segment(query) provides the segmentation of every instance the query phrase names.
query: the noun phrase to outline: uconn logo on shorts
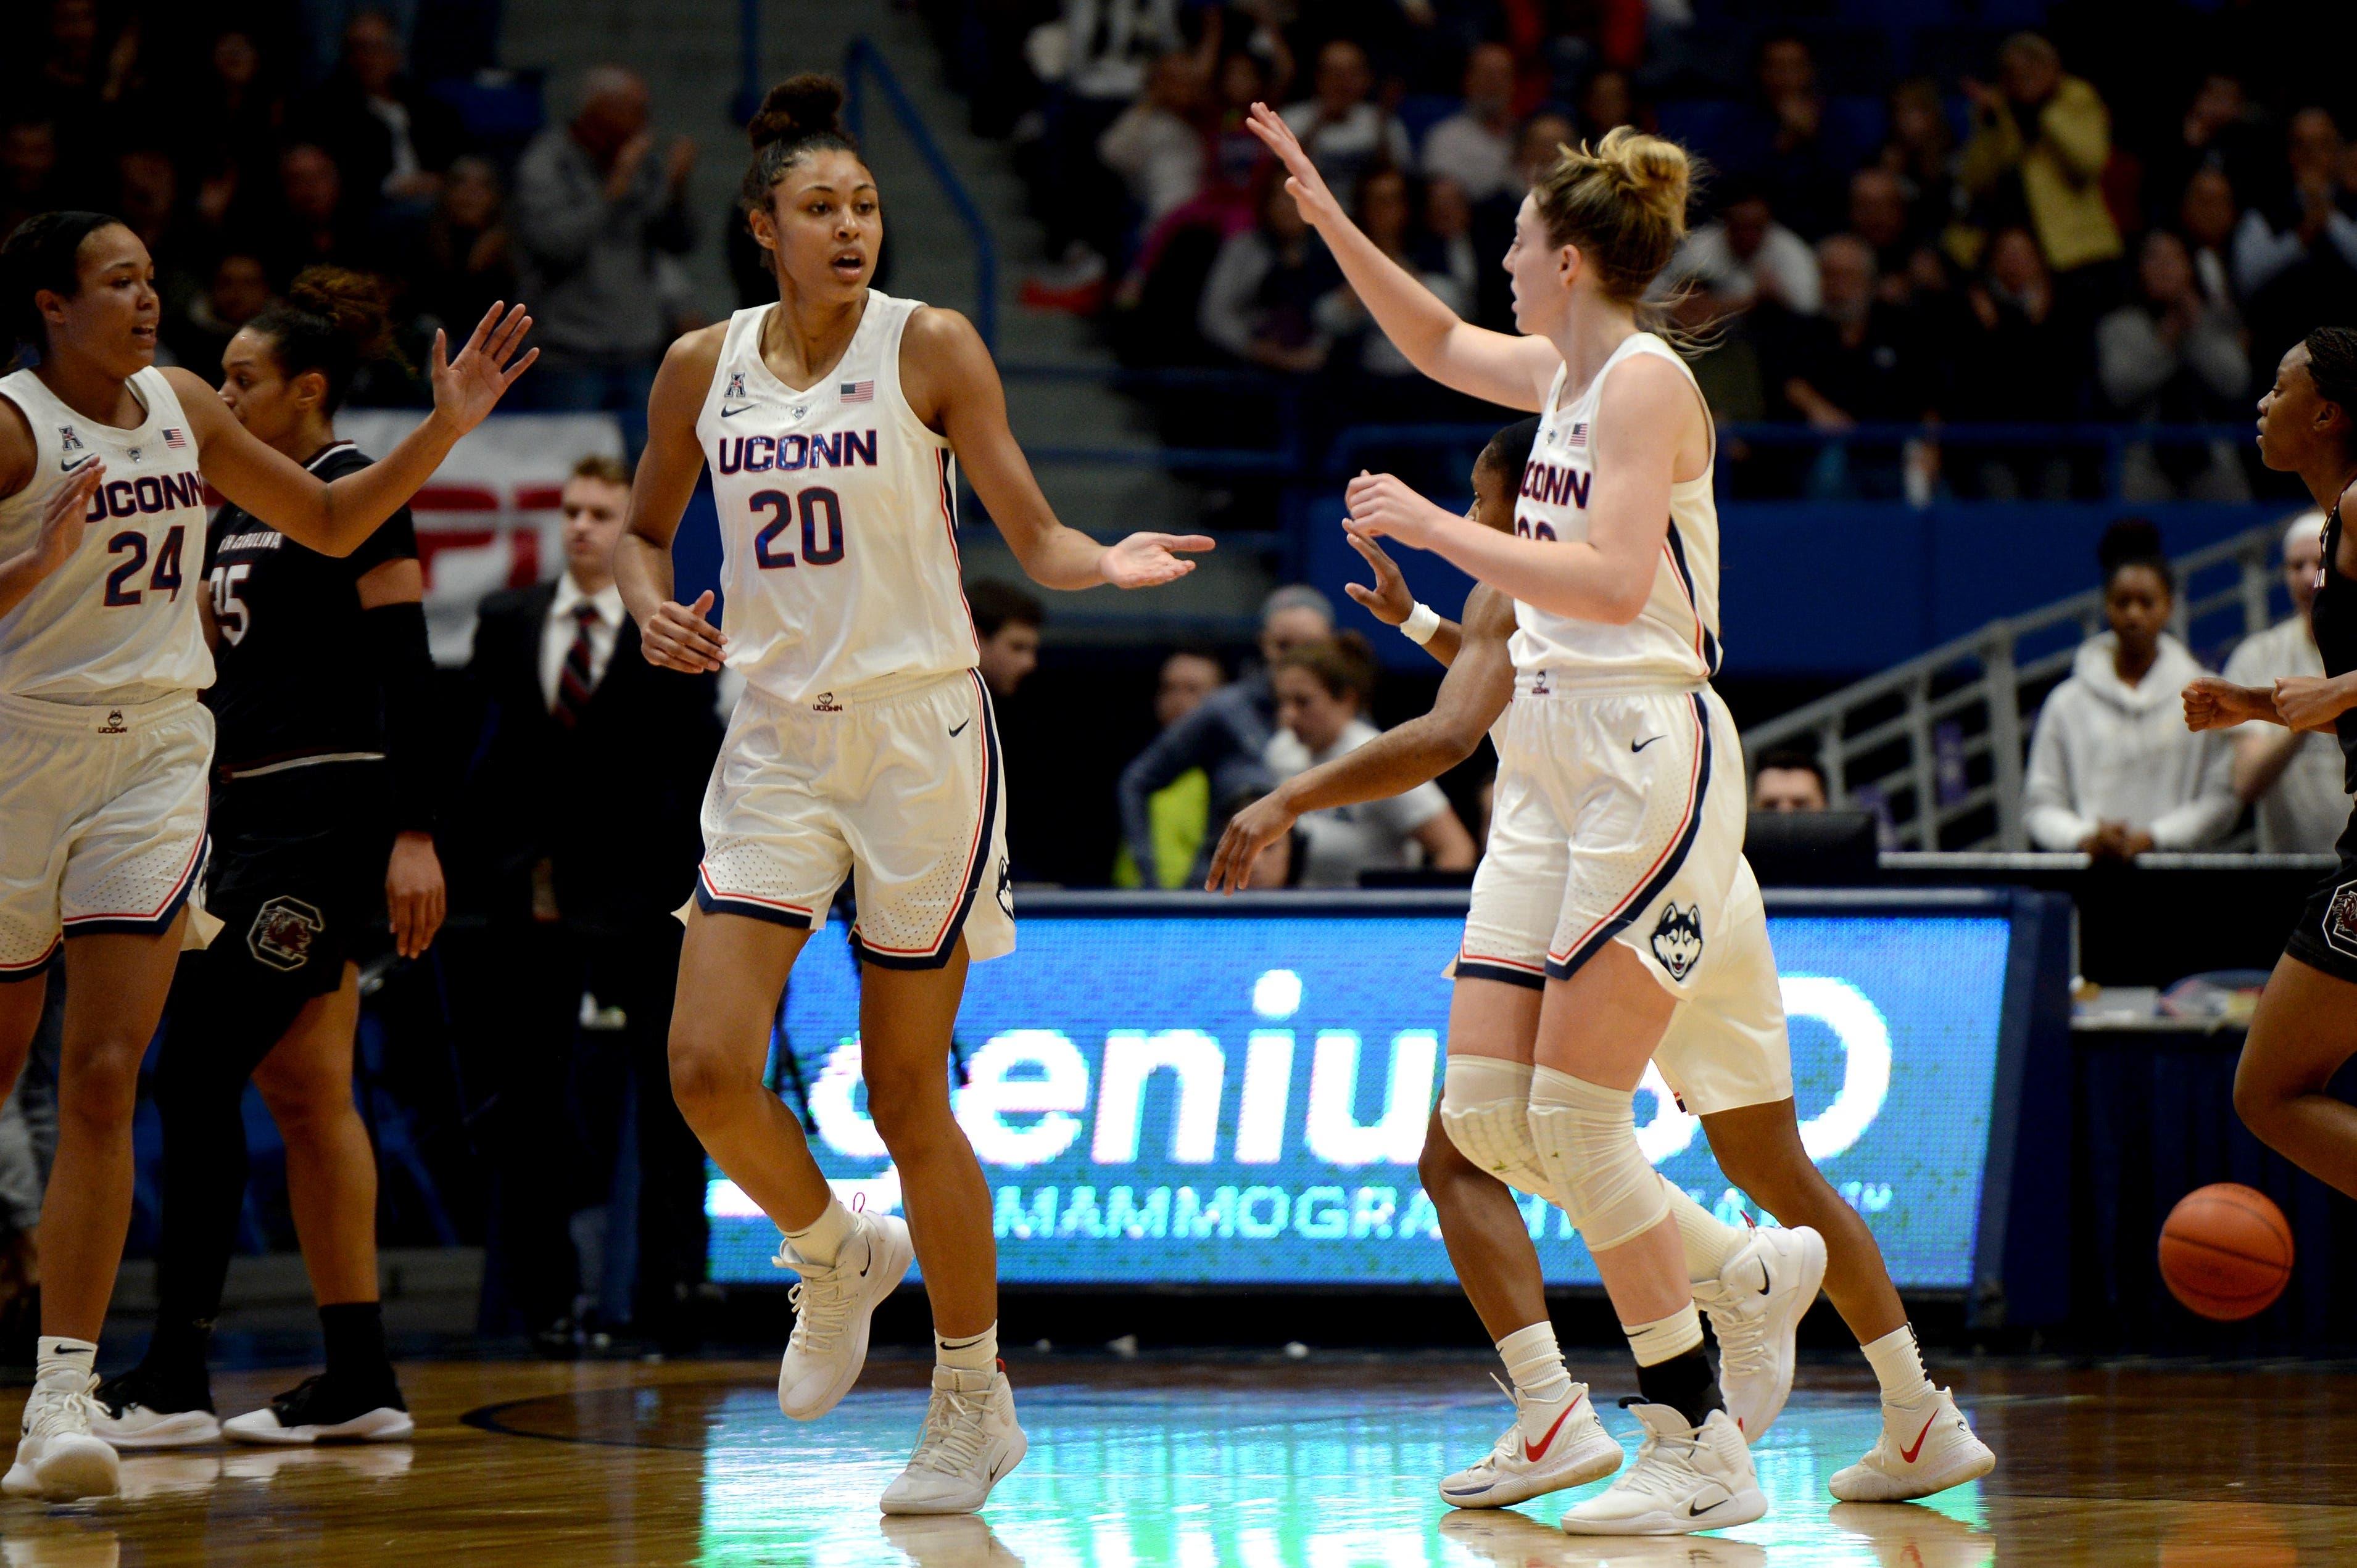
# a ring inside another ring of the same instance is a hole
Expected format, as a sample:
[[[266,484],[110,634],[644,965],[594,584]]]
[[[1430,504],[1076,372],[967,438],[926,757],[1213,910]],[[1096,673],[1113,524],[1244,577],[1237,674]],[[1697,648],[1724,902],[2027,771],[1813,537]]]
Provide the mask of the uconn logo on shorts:
[[[136,479],[108,480],[93,493],[84,520],[89,522],[200,508],[205,504],[202,476],[193,470],[172,474],[142,476]]]

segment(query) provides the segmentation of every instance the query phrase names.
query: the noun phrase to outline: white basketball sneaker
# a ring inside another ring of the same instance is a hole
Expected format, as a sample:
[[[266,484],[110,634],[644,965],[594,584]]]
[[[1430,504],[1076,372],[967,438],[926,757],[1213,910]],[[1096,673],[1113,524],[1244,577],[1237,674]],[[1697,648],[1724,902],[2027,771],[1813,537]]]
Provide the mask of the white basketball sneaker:
[[[880,1502],[883,1513],[909,1515],[973,1513],[980,1509],[997,1482],[1019,1463],[1028,1450],[1028,1440],[1016,1420],[1010,1386],[1002,1368],[986,1372],[936,1365],[932,1374],[932,1392],[917,1447],[906,1469],[886,1490]]]
[[[1733,1420],[1723,1411],[1713,1411],[1700,1428],[1690,1426],[1678,1410],[1663,1405],[1632,1403],[1629,1408],[1646,1431],[1634,1464],[1602,1494],[1577,1506],[1564,1515],[1559,1527],[1568,1533],[1587,1535],[1673,1535],[1720,1529],[1755,1521],[1767,1512],[1767,1501],[1758,1486],[1749,1452]]]
[[[1516,1415],[1487,1456],[1442,1480],[1439,1490],[1443,1500],[1456,1509],[1504,1509],[1536,1497],[1597,1480],[1618,1470],[1623,1451],[1598,1420],[1586,1385],[1574,1380],[1561,1400],[1543,1403],[1495,1378],[1515,1404]]]
[[[1874,1446],[1860,1462],[1835,1473],[1829,1484],[1833,1496],[1846,1502],[1895,1502],[1925,1497],[1990,1474],[1996,1463],[1992,1451],[1976,1437],[1946,1389],[1932,1388],[1911,1405],[1883,1404],[1884,1428]]]
[[[782,1241],[775,1260],[776,1266],[792,1269],[802,1277],[788,1294],[797,1317],[780,1367],[779,1401],[782,1412],[797,1420],[813,1420],[830,1411],[856,1381],[867,1352],[872,1310],[902,1281],[915,1257],[906,1223],[894,1217],[859,1212],[832,1266],[807,1262]]]
[[[100,1380],[94,1374],[78,1376],[54,1370],[37,1382],[24,1407],[20,1438],[12,1465],[0,1483],[6,1495],[64,1501],[114,1496],[120,1489],[119,1460],[113,1447],[91,1433],[92,1420],[99,1411],[91,1396]]]
[[[213,1442],[221,1436],[221,1422],[210,1403],[188,1403],[189,1396],[175,1396],[138,1368],[101,1383],[94,1394],[95,1410],[91,1431],[121,1452],[182,1447]]]
[[[1714,1279],[1692,1286],[1695,1302],[1707,1314],[1720,1351],[1718,1378],[1728,1414],[1748,1443],[1757,1443],[1775,1422],[1790,1395],[1795,1370],[1797,1325],[1817,1297],[1827,1264],[1824,1239],[1811,1228],[1759,1228]]]

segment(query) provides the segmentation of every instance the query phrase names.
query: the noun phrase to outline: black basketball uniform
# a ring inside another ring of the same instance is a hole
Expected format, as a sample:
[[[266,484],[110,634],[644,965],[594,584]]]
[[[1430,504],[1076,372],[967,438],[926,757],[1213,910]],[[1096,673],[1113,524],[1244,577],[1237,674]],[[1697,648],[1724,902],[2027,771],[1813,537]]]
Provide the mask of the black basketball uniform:
[[[427,826],[419,806],[404,811],[389,766],[384,696],[362,618],[358,580],[387,561],[416,557],[414,524],[406,507],[397,511],[350,555],[337,559],[305,547],[234,505],[227,505],[209,527],[205,573],[220,631],[216,682],[208,694],[218,734],[207,908],[225,923],[220,941],[242,943],[256,963],[288,975],[302,995],[321,995],[339,988],[344,961],[360,956],[380,916],[387,857],[397,829]],[[328,481],[365,467],[371,460],[340,440],[314,457],[306,467]]]
[[[2311,896],[2287,941],[2287,953],[2339,979],[2357,983],[2357,811],[2335,847],[2340,863]],[[2341,677],[2357,669],[2357,582],[2341,573],[2337,563],[2342,532],[2342,508],[2336,503],[2324,531],[2318,588],[2312,606],[2312,628],[2327,677]],[[2344,788],[2357,795],[2357,709],[2344,710],[2335,721],[2336,735],[2344,756]]]

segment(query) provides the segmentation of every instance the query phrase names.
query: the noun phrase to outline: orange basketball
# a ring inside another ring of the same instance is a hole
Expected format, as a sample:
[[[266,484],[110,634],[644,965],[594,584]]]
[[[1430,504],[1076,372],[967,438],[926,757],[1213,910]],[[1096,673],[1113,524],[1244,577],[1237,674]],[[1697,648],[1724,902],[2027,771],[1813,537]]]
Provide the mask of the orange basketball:
[[[2294,1259],[2293,1236],[2278,1207],[2264,1194],[2240,1184],[2220,1183],[2201,1187],[2178,1201],[2162,1228],[2158,1246],[2159,1271],[2171,1294],[2190,1311],[2213,1320],[2231,1321],[2251,1317],[2276,1301],[2288,1281]]]

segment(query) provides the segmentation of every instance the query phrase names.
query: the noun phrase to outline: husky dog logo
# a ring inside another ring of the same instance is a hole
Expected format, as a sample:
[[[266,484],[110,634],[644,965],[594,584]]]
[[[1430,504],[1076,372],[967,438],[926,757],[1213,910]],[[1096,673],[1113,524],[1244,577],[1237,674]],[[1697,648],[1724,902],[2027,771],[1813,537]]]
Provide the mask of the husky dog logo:
[[[1666,905],[1651,938],[1652,950],[1672,979],[1682,982],[1698,961],[1705,946],[1698,903],[1683,910],[1673,901]]]
[[[2336,888],[2322,922],[2322,933],[2329,944],[2338,950],[2357,956],[2357,881],[2350,881]]]
[[[123,712],[119,709],[110,709],[103,723],[98,727],[95,733],[105,735],[118,735],[129,733],[128,726],[124,725]]]
[[[1551,692],[1549,670],[1543,668],[1535,672],[1530,694],[1536,696],[1549,695]]]
[[[844,711],[843,706],[835,701],[834,693],[830,691],[820,693],[812,703],[812,712],[825,714],[836,714]]]
[[[279,897],[265,902],[258,911],[247,937],[248,948],[257,961],[280,971],[293,971],[305,965],[317,935],[324,929],[324,920],[317,908],[294,897]]]
[[[1002,856],[998,866],[996,893],[998,903],[1006,914],[1011,918],[1014,914],[1014,903],[1012,891],[1011,865],[1007,857]]]

